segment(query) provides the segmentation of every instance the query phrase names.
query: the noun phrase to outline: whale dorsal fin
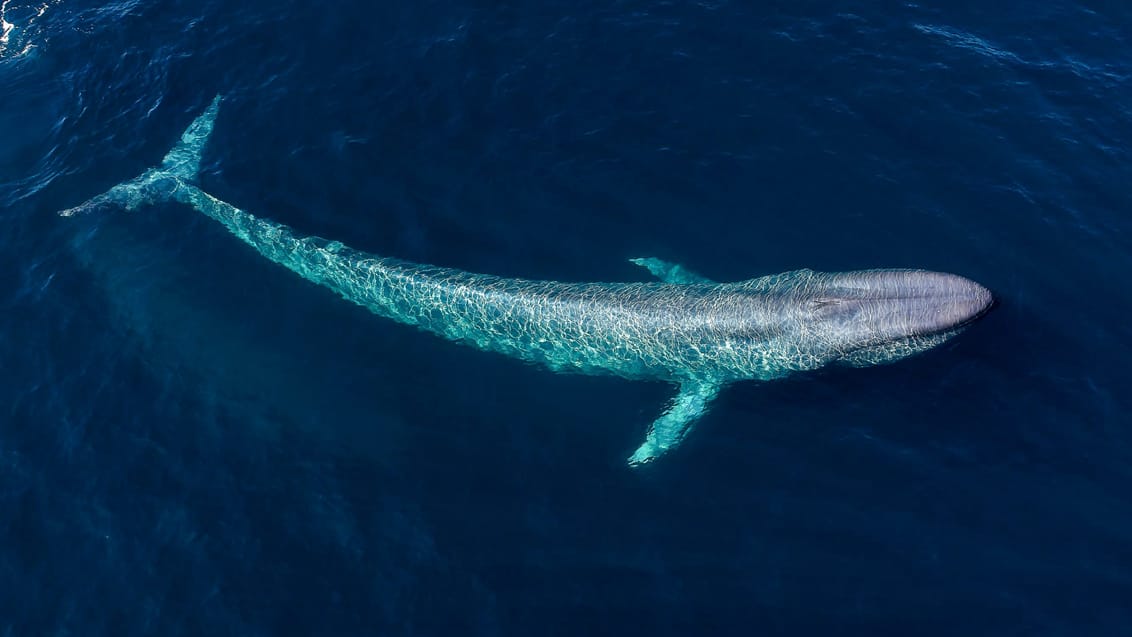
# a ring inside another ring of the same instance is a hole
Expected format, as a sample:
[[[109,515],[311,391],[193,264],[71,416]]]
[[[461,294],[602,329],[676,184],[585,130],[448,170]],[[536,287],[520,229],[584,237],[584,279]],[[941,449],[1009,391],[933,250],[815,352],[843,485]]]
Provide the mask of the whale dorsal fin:
[[[630,466],[637,466],[651,462],[679,444],[690,432],[698,419],[705,414],[711,402],[720,392],[722,384],[711,381],[687,381],[680,384],[680,390],[667,410],[652,423],[643,443],[628,460]]]
[[[664,282],[676,284],[715,283],[715,282],[692,271],[681,265],[650,257],[648,258],[633,258],[629,261],[646,269],[655,276]]]

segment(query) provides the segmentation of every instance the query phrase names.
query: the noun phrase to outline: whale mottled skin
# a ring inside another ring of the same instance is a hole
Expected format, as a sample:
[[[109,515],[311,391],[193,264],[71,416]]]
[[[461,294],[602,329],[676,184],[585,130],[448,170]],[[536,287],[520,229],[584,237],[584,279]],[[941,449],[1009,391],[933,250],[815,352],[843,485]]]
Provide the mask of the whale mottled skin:
[[[220,104],[219,97],[189,127],[161,165],[63,214],[69,215],[109,203],[131,209],[166,199],[185,203],[223,224],[230,232],[265,257],[379,315],[485,350],[540,364],[557,371],[671,382],[681,387],[670,408],[653,423],[644,442],[628,460],[634,465],[650,462],[681,442],[724,385],[737,381],[773,379],[834,364],[875,365],[902,359],[946,341],[986,312],[995,300],[986,288],[961,276],[920,270],[891,269],[828,273],[801,270],[732,283],[715,283],[681,266],[650,258],[632,259],[662,280],[648,283],[570,283],[503,278],[370,255],[322,238],[300,236],[285,226],[260,218],[209,195],[196,185],[202,150],[211,132]]]

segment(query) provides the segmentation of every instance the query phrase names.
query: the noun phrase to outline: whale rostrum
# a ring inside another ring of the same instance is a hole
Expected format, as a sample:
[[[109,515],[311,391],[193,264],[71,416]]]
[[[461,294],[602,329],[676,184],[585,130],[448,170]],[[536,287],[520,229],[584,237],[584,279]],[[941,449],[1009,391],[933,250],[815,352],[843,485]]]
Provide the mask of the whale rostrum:
[[[614,375],[628,379],[666,381],[680,386],[673,402],[650,426],[645,440],[629,459],[631,465],[648,463],[680,444],[726,384],[742,380],[769,380],[834,364],[861,366],[888,363],[924,351],[949,339],[992,307],[993,297],[985,287],[957,275],[910,269],[885,269],[824,273],[804,269],[737,282],[716,283],[681,266],[654,258],[631,259],[658,278],[657,282],[577,283],[502,278],[367,254],[334,241],[296,234],[291,228],[248,213],[203,191],[197,183],[200,161],[220,107],[219,96],[188,128],[160,165],[62,214],[68,216],[111,204],[129,209],[168,200],[184,203],[223,224],[236,237],[273,262],[381,316],[481,349],[540,364],[556,372]]]

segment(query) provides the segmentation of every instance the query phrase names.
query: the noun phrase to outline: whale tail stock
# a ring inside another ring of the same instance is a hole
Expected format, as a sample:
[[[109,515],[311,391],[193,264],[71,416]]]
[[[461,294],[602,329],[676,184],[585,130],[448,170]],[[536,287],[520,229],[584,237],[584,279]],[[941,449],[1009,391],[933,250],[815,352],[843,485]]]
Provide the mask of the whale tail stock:
[[[200,172],[202,152],[212,132],[221,101],[221,96],[217,95],[203,113],[188,126],[177,143],[168,152],[160,165],[146,171],[136,178],[119,183],[106,192],[90,199],[80,205],[58,212],[63,216],[72,216],[93,211],[107,205],[120,206],[132,211],[140,206],[169,200],[180,187],[194,187]]]
[[[221,101],[219,94],[199,117],[191,123],[160,164],[75,207],[58,212],[63,216],[73,216],[112,206],[133,210],[143,206],[175,200],[189,205],[226,226],[233,234],[271,260],[291,269],[305,278],[329,287],[327,278],[312,276],[313,272],[302,263],[292,262],[291,257],[297,253],[296,246],[310,244],[311,238],[297,238],[289,228],[251,215],[211,196],[198,187],[202,153],[212,132]],[[682,381],[670,407],[651,424],[644,441],[627,461],[632,467],[650,463],[677,446],[689,433],[706,412],[722,388],[722,383],[706,379]],[[711,283],[708,279],[681,266],[654,258],[640,258],[630,260],[663,281],[676,284]]]

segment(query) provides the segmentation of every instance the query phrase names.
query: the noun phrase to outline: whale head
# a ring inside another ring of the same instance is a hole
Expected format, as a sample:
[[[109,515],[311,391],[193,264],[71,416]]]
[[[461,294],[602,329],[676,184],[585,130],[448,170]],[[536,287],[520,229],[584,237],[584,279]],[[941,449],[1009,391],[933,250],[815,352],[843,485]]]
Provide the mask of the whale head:
[[[882,364],[902,359],[940,344],[956,334],[989,311],[995,302],[992,293],[980,284],[957,275],[919,270],[867,270],[838,273],[814,273],[808,282],[796,289],[800,322],[828,361],[857,366]]]

